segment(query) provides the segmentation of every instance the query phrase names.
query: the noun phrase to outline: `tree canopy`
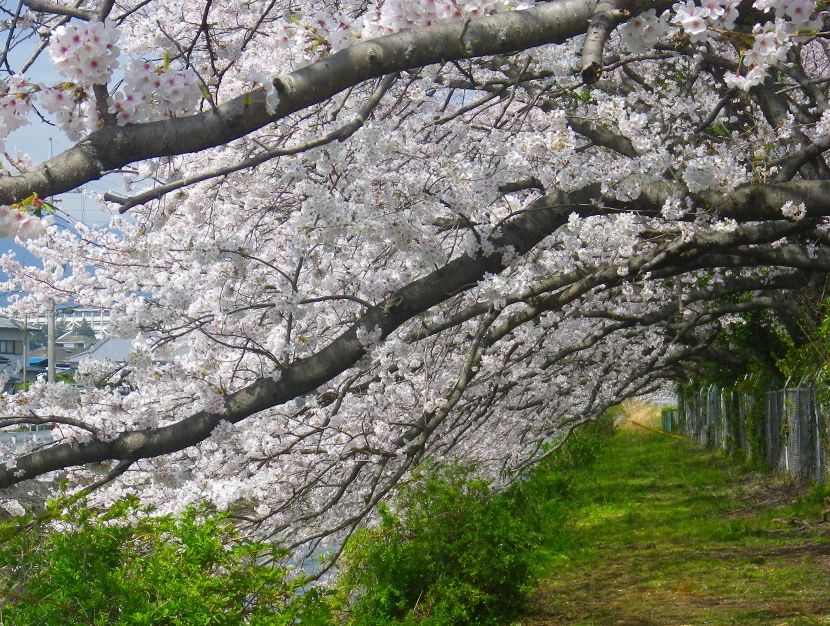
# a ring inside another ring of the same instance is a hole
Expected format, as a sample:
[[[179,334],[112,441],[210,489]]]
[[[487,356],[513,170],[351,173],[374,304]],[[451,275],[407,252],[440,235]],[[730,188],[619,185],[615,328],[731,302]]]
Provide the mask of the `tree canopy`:
[[[824,2],[809,0],[708,0],[679,3],[637,0],[374,0],[98,1],[22,0],[4,11],[0,135],[39,120],[59,126],[77,143],[41,164],[10,157],[0,183],[0,227],[43,261],[41,267],[25,266],[8,253],[0,258],[6,290],[17,292],[3,314],[16,317],[64,300],[113,310],[113,334],[137,338],[127,364],[84,360],[72,386],[42,383],[4,398],[0,428],[53,423],[55,442],[30,451],[1,450],[0,484],[13,511],[15,489],[61,477],[105,503],[132,492],[165,511],[176,511],[205,498],[260,530],[311,550],[333,534],[351,532],[423,459],[462,461],[505,483],[549,452],[550,443],[625,398],[660,388],[706,359],[735,364],[748,357],[718,340],[745,313],[762,311],[774,331],[794,342],[810,328],[830,263],[830,172],[822,154],[830,147],[830,62]],[[108,227],[59,228],[49,222],[46,199],[115,172],[126,182],[100,198],[115,214]],[[43,82],[32,69],[48,59],[62,79]]]

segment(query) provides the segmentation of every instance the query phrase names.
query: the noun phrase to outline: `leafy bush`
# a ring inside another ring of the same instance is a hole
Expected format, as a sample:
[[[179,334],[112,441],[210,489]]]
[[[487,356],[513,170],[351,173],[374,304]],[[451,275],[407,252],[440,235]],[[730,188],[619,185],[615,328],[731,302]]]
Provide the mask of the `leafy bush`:
[[[273,564],[283,555],[269,545],[243,539],[226,516],[191,507],[180,517],[150,515],[131,497],[98,514],[80,505],[59,511],[48,525],[24,520],[25,526],[21,533],[20,520],[0,526],[3,541],[0,547],[0,614],[4,623],[18,626],[83,624],[94,625],[249,625],[328,624],[327,608],[318,591],[298,592],[306,580],[291,577],[287,569]]]
[[[537,543],[535,535],[517,512],[515,498],[495,494],[485,480],[472,478],[469,471],[458,466],[428,468],[397,494],[394,510],[383,506],[377,528],[359,530],[348,543],[344,556],[339,587],[348,595],[348,624],[364,626],[388,624],[501,624],[503,616],[516,611],[531,586],[533,577],[532,552]]]
[[[378,527],[358,530],[346,546],[336,582],[338,601],[279,564],[284,554],[271,545],[244,538],[227,516],[201,508],[190,508],[182,516],[155,516],[134,498],[127,498],[105,511],[93,511],[81,505],[53,502],[41,518],[20,518],[0,523],[0,623],[18,626],[111,625],[189,625],[320,626],[339,623],[331,606],[341,608],[339,619],[350,626],[451,626],[501,624],[518,612],[543,567],[545,554],[558,543],[567,515],[567,500],[571,487],[569,470],[592,462],[609,432],[611,422],[582,426],[559,449],[510,488],[498,493],[469,469],[456,466],[427,466],[398,491],[391,506],[381,507]]]
[[[582,425],[575,429],[568,438],[563,446],[544,463],[538,469],[543,472],[562,471],[590,465],[596,458],[607,440],[613,433],[615,429],[612,414],[609,412],[600,419]]]
[[[399,490],[391,506],[381,507],[378,527],[358,530],[346,546],[338,584],[345,622],[351,626],[412,625],[446,626],[501,624],[520,610],[543,567],[547,548],[558,541],[568,508],[563,504],[570,490],[568,470],[592,463],[606,438],[613,430],[613,421],[605,420],[578,428],[562,447],[505,492],[495,492],[485,480],[474,478],[470,469],[457,466],[428,466],[419,471],[412,482]]]

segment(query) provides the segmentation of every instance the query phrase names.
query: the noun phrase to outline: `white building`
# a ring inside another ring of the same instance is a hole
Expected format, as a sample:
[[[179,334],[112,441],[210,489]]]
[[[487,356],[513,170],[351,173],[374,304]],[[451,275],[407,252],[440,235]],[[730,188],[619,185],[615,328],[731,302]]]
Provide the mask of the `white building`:
[[[135,340],[131,338],[107,337],[86,350],[69,357],[68,362],[75,364],[79,363],[84,359],[89,358],[98,361],[110,361],[114,363],[125,363],[129,358]]]
[[[75,306],[77,307],[61,307],[57,309],[55,314],[56,324],[64,324],[68,330],[74,330],[76,327],[84,322],[88,323],[95,333],[97,338],[104,335],[108,332],[111,321],[112,312],[110,310],[87,307]],[[30,326],[46,326],[48,317],[45,313],[40,315],[30,315],[28,319]]]
[[[70,331],[55,339],[55,345],[69,352],[75,352],[86,349],[96,344],[98,340],[92,337],[81,335],[76,335],[71,331]]]
[[[5,391],[12,392],[20,381],[20,375],[22,371],[23,359],[23,351],[25,335],[22,325],[10,319],[0,317],[0,371],[8,377],[4,387],[0,388],[0,392]]]
[[[0,317],[0,367],[11,365],[16,367],[20,367],[22,363],[24,335],[23,327],[13,320]]]

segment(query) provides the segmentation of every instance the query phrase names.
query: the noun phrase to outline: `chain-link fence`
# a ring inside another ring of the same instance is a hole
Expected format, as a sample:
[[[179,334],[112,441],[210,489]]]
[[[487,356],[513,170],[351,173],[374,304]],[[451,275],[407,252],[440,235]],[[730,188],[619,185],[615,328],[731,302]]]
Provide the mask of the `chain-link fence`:
[[[827,448],[828,436],[826,414],[819,399],[815,385],[810,384],[767,391],[762,398],[737,389],[722,389],[715,386],[678,394],[678,408],[663,410],[663,427],[665,431],[684,435],[710,448],[723,450],[726,454],[763,462],[771,468],[804,481],[825,481],[830,453]]]

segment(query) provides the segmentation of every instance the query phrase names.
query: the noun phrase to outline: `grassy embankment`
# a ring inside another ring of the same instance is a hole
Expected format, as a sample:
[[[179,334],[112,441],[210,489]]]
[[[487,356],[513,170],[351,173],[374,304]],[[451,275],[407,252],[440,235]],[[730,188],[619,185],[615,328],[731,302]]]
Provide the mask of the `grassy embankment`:
[[[551,548],[550,570],[532,599],[533,613],[521,623],[529,625],[625,626],[713,624],[770,624],[794,626],[830,623],[830,523],[822,522],[828,490],[799,490],[774,477],[742,469],[718,456],[698,449],[691,444],[627,424],[617,432],[590,466],[574,470],[564,505],[569,508],[569,519]],[[641,411],[637,421],[648,419]]]

